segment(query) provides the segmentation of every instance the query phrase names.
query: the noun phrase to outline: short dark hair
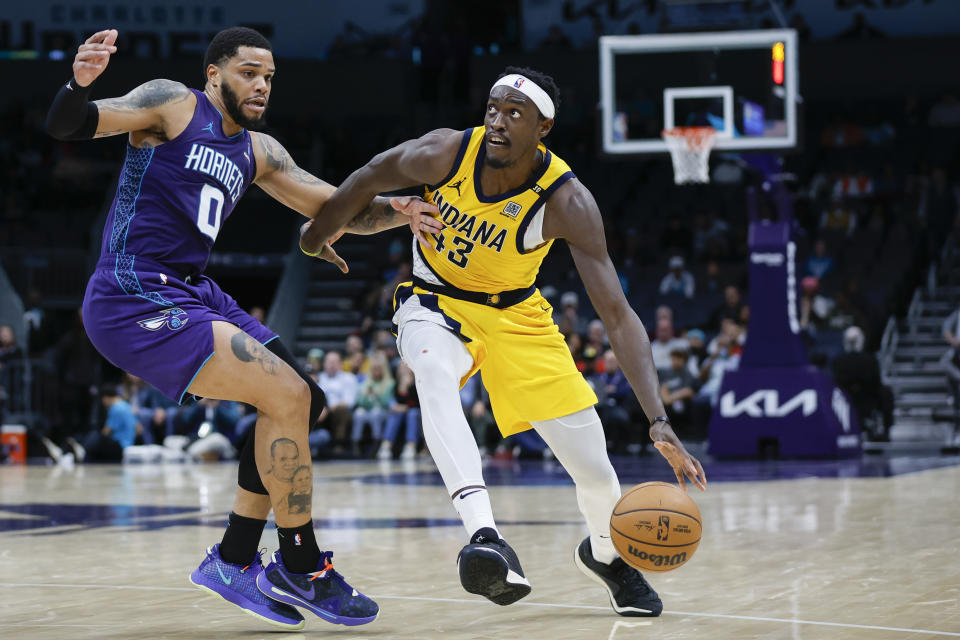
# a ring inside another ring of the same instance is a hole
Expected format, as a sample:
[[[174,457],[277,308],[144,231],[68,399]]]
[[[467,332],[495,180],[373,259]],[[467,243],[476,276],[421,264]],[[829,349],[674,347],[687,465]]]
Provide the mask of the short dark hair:
[[[554,79],[550,76],[543,73],[527,67],[522,67],[508,66],[504,70],[498,77],[498,79],[508,75],[517,74],[525,76],[543,89],[550,97],[554,105],[555,113],[559,113],[560,101],[560,91]],[[539,117],[543,118],[542,112]]]
[[[271,443],[270,450],[271,457],[275,457],[275,452],[278,447],[284,445],[292,445],[297,451],[297,455],[299,455],[299,448],[294,440],[288,438],[282,437],[275,440]]]
[[[220,66],[236,54],[240,46],[260,48],[272,51],[272,47],[269,41],[260,33],[252,28],[238,26],[222,30],[216,34],[209,44],[204,57],[203,68],[203,76],[206,81],[206,70],[210,64]]]

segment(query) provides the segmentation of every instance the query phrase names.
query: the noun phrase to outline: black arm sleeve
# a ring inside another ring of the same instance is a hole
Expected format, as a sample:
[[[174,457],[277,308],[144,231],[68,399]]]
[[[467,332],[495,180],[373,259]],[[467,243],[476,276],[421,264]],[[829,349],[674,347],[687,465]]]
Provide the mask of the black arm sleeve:
[[[59,140],[85,140],[92,139],[96,133],[99,120],[99,113],[96,105],[88,100],[92,85],[86,87],[78,86],[72,77],[69,82],[61,87],[55,98],[48,112],[46,122],[46,130],[53,137]]]

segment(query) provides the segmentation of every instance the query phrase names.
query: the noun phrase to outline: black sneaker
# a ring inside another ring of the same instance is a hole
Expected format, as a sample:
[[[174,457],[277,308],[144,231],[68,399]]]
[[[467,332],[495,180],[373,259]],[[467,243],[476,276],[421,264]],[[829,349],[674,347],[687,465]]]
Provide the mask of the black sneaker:
[[[656,617],[662,613],[662,603],[658,595],[644,578],[641,572],[629,566],[618,556],[610,565],[599,562],[593,557],[589,536],[580,543],[575,553],[575,564],[588,577],[604,586],[608,593],[611,605],[618,614],[626,616]]]
[[[499,539],[492,528],[482,528],[475,533],[470,542],[459,553],[457,561],[461,583],[466,591],[483,596],[499,605],[505,606],[513,603],[530,593],[531,587],[524,575],[517,556],[513,550],[503,539]]]

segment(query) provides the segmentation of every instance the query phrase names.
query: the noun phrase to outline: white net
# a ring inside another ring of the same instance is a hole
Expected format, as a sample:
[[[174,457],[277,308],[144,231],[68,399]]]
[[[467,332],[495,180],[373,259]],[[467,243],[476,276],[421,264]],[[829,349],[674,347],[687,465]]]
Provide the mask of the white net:
[[[662,131],[662,136],[671,154],[674,170],[675,184],[700,183],[709,183],[709,155],[714,143],[717,131],[711,127],[678,127]]]

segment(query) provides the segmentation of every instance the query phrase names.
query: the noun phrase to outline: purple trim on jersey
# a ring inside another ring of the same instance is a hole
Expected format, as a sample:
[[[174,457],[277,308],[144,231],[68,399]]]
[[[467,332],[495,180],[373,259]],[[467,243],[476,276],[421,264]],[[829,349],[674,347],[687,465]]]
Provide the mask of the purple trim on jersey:
[[[184,396],[188,393],[189,388],[207,362],[213,357],[214,353],[210,353],[210,354],[200,365],[185,387],[179,398],[177,400],[178,404],[182,405],[183,400]]]

